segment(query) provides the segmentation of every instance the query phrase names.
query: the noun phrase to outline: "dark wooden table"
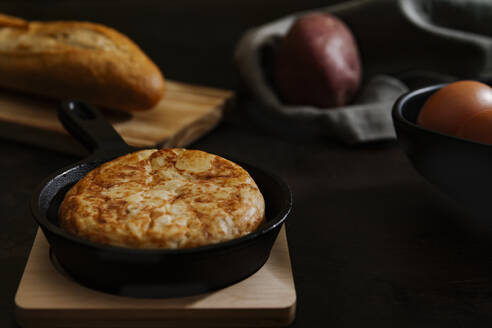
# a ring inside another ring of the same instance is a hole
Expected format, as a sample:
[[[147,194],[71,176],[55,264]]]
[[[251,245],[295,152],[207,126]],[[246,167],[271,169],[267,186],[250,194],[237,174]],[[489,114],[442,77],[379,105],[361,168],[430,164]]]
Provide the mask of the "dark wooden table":
[[[481,234],[465,229],[467,216],[415,172],[394,141],[349,148],[325,139],[300,139],[287,135],[279,136],[256,127],[244,113],[244,109],[255,104],[250,98],[240,97],[235,112],[216,130],[191,146],[210,152],[256,163],[283,176],[293,190],[295,202],[287,227],[298,299],[297,318],[292,327],[487,327],[492,325],[492,262],[490,234]],[[96,21],[115,27],[137,41],[164,71],[167,77],[192,83],[235,89],[238,83],[232,60],[233,46],[245,29],[298,10],[324,6],[330,1],[259,0],[239,1],[212,0],[150,1],[80,1],[0,1],[0,11],[30,19],[72,19]],[[21,144],[0,140],[0,180],[2,184],[0,199],[0,327],[15,327],[13,298],[37,228],[28,212],[27,202],[34,187],[46,176],[55,170],[76,160],[70,156]]]

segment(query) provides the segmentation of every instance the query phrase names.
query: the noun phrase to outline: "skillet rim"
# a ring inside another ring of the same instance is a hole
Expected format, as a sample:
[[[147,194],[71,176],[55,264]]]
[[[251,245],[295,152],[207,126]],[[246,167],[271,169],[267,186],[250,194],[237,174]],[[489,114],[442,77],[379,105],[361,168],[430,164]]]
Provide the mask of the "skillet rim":
[[[70,171],[95,162],[97,163],[94,168],[119,156],[118,154],[116,157],[112,156],[97,158],[89,158],[65,167],[55,172],[43,180],[36,188],[33,195],[30,200],[30,206],[31,214],[42,229],[46,229],[61,238],[66,239],[85,247],[107,252],[141,255],[175,255],[209,253],[216,251],[224,251],[231,248],[238,247],[261,237],[272,232],[278,228],[284,223],[292,209],[293,201],[292,192],[286,183],[277,175],[269,171],[247,163],[228,158],[225,158],[241,166],[251,175],[250,170],[257,171],[267,176],[280,187],[279,192],[287,203],[279,212],[279,213],[256,230],[241,237],[218,243],[190,248],[174,249],[165,249],[153,248],[149,249],[141,248],[133,248],[96,243],[86,239],[70,234],[51,222],[42,212],[40,204],[40,197],[44,189],[57,178]],[[54,199],[51,197],[50,202]]]

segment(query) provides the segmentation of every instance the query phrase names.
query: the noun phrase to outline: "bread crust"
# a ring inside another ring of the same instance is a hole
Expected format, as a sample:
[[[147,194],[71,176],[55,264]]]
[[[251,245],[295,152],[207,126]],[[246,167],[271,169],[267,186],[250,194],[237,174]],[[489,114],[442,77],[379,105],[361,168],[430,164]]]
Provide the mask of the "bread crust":
[[[59,99],[74,98],[85,100],[101,106],[119,110],[132,111],[144,110],[152,107],[164,96],[165,82],[160,70],[142,51],[137,45],[126,36],[111,28],[98,24],[86,22],[59,21],[47,22],[31,22],[5,15],[0,15],[0,86]]]
[[[90,172],[68,191],[59,209],[60,226],[70,233],[100,243],[133,248],[166,248],[170,249],[194,247],[216,243],[240,237],[255,230],[264,220],[265,206],[263,196],[254,181],[246,171],[238,165],[221,157],[197,150],[174,149],[154,150],[140,151],[123,156],[102,165]]]

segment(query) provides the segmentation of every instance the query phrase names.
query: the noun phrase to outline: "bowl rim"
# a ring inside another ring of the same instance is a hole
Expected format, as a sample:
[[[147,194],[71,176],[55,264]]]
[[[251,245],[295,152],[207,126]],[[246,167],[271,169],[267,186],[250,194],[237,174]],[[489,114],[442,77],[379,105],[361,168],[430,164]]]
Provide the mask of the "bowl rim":
[[[425,93],[435,92],[445,86],[451,83],[444,83],[432,85],[410,91],[400,96],[395,103],[393,107],[392,112],[393,121],[395,126],[395,130],[397,130],[396,125],[397,122],[408,128],[415,129],[419,130],[445,138],[449,138],[458,142],[466,143],[478,146],[490,148],[492,147],[492,144],[489,144],[471,140],[447,134],[434,130],[423,127],[414,122],[411,121],[406,118],[403,113],[407,103],[412,100],[412,99]]]
[[[55,172],[41,182],[35,190],[29,202],[31,213],[37,223],[41,226],[42,230],[46,229],[58,237],[79,245],[83,247],[101,251],[130,255],[177,255],[210,253],[216,251],[221,251],[240,246],[252,241],[272,232],[281,226],[287,218],[292,209],[293,201],[292,192],[286,183],[277,175],[271,172],[250,164],[238,161],[234,161],[251,174],[249,169],[253,170],[267,176],[279,186],[278,192],[282,197],[283,206],[274,216],[256,230],[238,238],[213,244],[190,248],[174,249],[152,248],[134,248],[97,243],[77,236],[64,231],[57,225],[51,222],[43,212],[40,207],[40,203],[43,192],[56,178],[62,177],[70,171],[75,170],[86,164],[95,161],[83,161],[73,164]],[[99,165],[107,161],[102,159]],[[51,238],[47,238],[49,242]]]

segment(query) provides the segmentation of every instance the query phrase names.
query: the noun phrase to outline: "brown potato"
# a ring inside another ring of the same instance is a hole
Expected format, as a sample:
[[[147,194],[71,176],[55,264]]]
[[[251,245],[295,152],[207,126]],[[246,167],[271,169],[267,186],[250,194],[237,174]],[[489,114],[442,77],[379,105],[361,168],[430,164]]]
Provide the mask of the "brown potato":
[[[304,16],[296,21],[278,47],[275,57],[273,76],[275,85],[283,101],[289,104],[300,105],[310,105],[323,108],[342,106],[350,102],[357,91],[361,81],[361,66],[358,48],[352,33],[342,21],[332,15],[317,13]]]

